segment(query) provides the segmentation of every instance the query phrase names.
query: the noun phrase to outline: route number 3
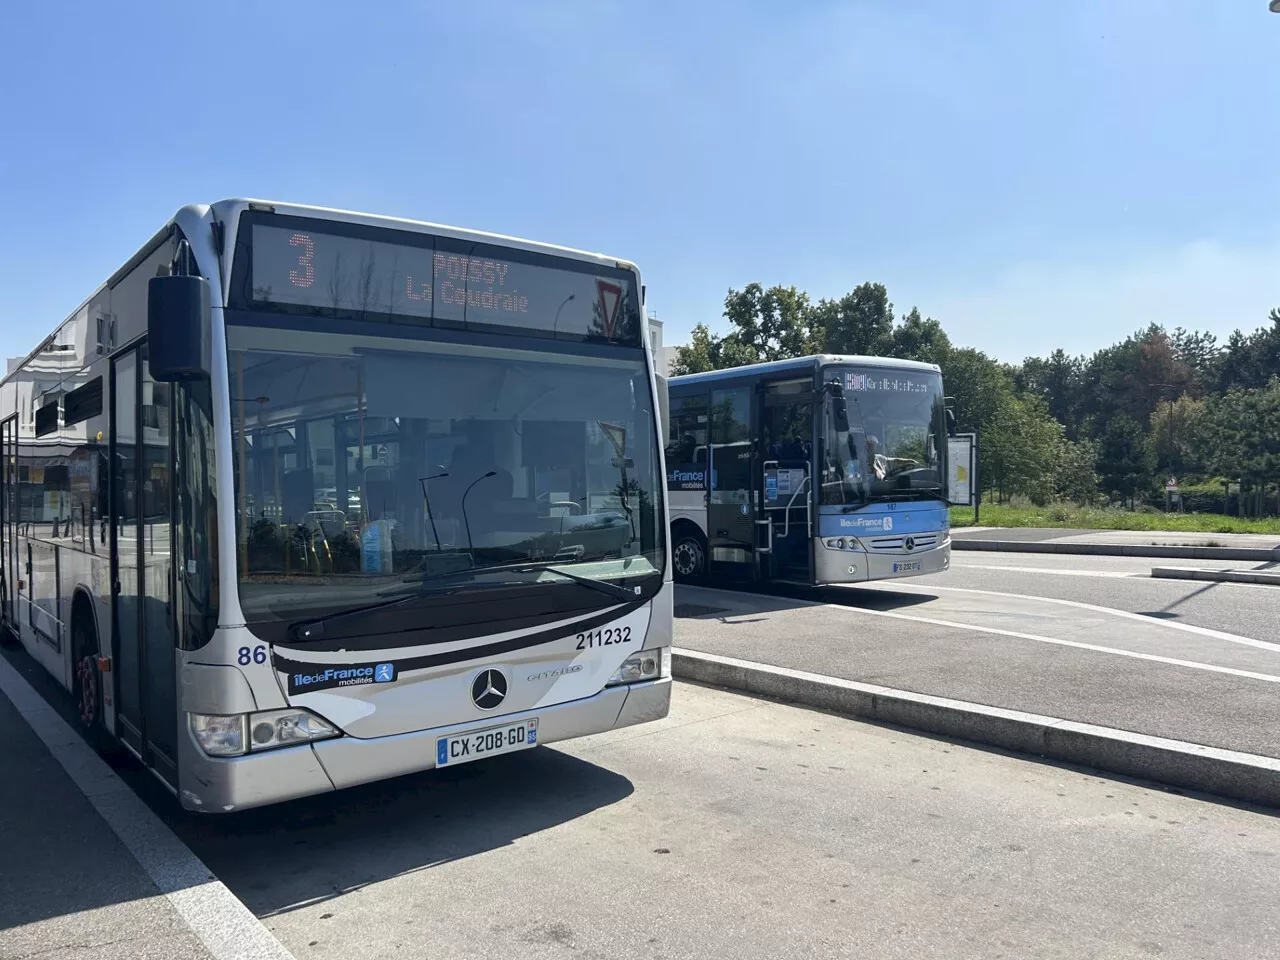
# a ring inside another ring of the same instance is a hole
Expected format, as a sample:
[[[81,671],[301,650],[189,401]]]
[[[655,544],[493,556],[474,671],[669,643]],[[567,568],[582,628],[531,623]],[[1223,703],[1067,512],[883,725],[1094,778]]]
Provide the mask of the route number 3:
[[[239,665],[244,666],[251,664],[264,664],[267,660],[267,650],[265,645],[258,645],[252,648],[246,646],[239,648],[238,653],[237,661]]]

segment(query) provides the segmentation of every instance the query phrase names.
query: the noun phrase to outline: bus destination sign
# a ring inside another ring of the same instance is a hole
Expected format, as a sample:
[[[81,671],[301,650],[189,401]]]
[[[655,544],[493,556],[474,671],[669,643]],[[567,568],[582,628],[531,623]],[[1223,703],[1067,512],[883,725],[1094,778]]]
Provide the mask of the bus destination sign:
[[[459,326],[472,324],[523,327],[580,337],[639,343],[639,314],[635,304],[634,285],[624,271],[602,277],[589,263],[564,267],[504,257],[502,248],[440,239],[432,245],[414,245],[363,239],[315,231],[254,224],[252,230],[252,301],[306,307],[367,317],[385,315],[445,321]]]

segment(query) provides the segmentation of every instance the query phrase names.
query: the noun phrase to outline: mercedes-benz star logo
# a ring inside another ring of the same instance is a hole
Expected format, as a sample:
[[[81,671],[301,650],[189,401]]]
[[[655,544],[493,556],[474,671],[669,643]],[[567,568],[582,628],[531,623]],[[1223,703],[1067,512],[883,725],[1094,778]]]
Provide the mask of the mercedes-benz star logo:
[[[505,698],[508,690],[508,681],[502,672],[496,669],[487,669],[480,672],[473,681],[471,688],[471,696],[476,706],[483,710],[492,710],[501,704]]]
[[[909,536],[905,541],[905,546],[907,551],[913,551],[915,547],[915,542],[914,538]]]

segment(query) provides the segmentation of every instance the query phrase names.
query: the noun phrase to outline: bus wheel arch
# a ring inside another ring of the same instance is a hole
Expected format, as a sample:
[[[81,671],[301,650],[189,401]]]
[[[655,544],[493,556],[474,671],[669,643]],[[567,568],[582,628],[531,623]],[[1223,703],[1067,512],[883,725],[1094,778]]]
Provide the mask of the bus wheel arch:
[[[672,557],[674,579],[680,582],[697,582],[705,578],[707,571],[707,543],[705,535],[696,524],[688,520],[677,520],[672,526]]]
[[[71,622],[73,692],[82,725],[86,730],[101,726],[103,715],[103,683],[98,661],[100,652],[99,639],[93,603],[85,591],[77,590],[73,596]]]

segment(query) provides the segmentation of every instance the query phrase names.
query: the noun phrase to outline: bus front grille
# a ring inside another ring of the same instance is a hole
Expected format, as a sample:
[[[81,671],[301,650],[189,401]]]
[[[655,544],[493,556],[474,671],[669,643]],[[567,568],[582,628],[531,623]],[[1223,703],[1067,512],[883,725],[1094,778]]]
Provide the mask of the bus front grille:
[[[935,548],[940,538],[935,534],[923,534],[921,535],[909,535],[877,538],[864,541],[868,550],[876,552],[911,552]],[[913,542],[909,550],[907,543],[908,539]]]

